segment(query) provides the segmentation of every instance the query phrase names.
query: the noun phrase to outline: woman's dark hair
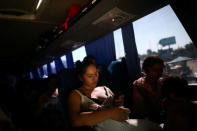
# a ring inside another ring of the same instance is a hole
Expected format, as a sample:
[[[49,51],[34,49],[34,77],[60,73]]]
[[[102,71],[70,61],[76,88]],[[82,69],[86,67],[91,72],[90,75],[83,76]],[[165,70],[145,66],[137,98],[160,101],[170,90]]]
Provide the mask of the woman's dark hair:
[[[143,63],[142,68],[145,72],[148,72],[148,69],[154,65],[155,64],[162,64],[160,65],[164,66],[164,62],[163,59],[162,59],[157,55],[154,55],[146,57]]]
[[[90,61],[86,61],[86,60],[82,62],[81,62],[76,65],[76,70],[78,75],[81,76],[85,73],[88,66],[90,65],[94,65],[96,67],[95,63]]]
[[[169,97],[170,94],[174,94],[175,96],[182,97],[186,97],[188,94],[188,84],[187,80],[184,79],[184,78],[177,76],[170,76],[166,77],[163,81],[162,88],[162,92],[164,97]]]
[[[95,64],[96,64],[96,58],[95,57],[91,55],[87,55],[83,60],[83,62],[89,62]]]

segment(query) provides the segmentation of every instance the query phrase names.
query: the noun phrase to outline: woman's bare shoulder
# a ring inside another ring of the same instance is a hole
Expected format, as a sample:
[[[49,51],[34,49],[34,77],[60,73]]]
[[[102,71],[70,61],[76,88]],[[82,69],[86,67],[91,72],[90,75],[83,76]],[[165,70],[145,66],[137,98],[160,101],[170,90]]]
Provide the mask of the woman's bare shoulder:
[[[80,97],[79,92],[78,94],[76,90],[72,90],[69,94],[69,99],[78,98]]]

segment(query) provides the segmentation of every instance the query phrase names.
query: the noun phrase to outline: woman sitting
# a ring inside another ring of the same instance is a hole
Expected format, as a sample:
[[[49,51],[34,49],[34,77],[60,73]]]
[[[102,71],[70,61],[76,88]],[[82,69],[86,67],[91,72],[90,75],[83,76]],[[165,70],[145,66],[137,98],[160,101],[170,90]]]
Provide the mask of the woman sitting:
[[[82,83],[82,86],[76,90],[74,90],[70,93],[68,101],[70,118],[71,120],[72,127],[80,127],[87,126],[92,129],[94,130],[101,131],[99,130],[106,131],[112,130],[115,131],[122,131],[122,130],[126,131],[133,130],[137,131],[144,130],[136,125],[137,121],[135,120],[128,120],[128,118],[130,111],[129,109],[123,107],[123,96],[117,97],[116,101],[114,99],[115,97],[112,91],[108,88],[104,86],[99,87],[95,87],[97,86],[98,78],[98,73],[95,65],[89,62],[82,62],[80,66],[81,67],[76,68],[78,69],[78,76]]]

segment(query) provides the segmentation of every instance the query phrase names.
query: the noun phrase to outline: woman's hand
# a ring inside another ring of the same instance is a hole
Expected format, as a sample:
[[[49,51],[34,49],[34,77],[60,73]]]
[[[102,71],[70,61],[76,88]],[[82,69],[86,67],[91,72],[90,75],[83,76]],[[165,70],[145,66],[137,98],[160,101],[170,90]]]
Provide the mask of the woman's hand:
[[[114,106],[119,107],[124,105],[124,95],[122,94],[117,96],[115,94],[114,99]]]
[[[89,108],[91,111],[96,111],[100,110],[101,106],[95,103],[94,103],[90,105]]]
[[[112,119],[115,120],[120,121],[124,121],[128,119],[129,118],[130,110],[128,108],[120,107],[116,107],[112,109]]]

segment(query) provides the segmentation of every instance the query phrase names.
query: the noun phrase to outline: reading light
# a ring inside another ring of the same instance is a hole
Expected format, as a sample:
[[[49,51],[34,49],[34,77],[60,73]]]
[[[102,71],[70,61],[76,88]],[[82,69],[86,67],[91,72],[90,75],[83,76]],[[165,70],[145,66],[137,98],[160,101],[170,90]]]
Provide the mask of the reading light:
[[[43,0],[39,0],[37,5],[36,10],[38,10]]]

